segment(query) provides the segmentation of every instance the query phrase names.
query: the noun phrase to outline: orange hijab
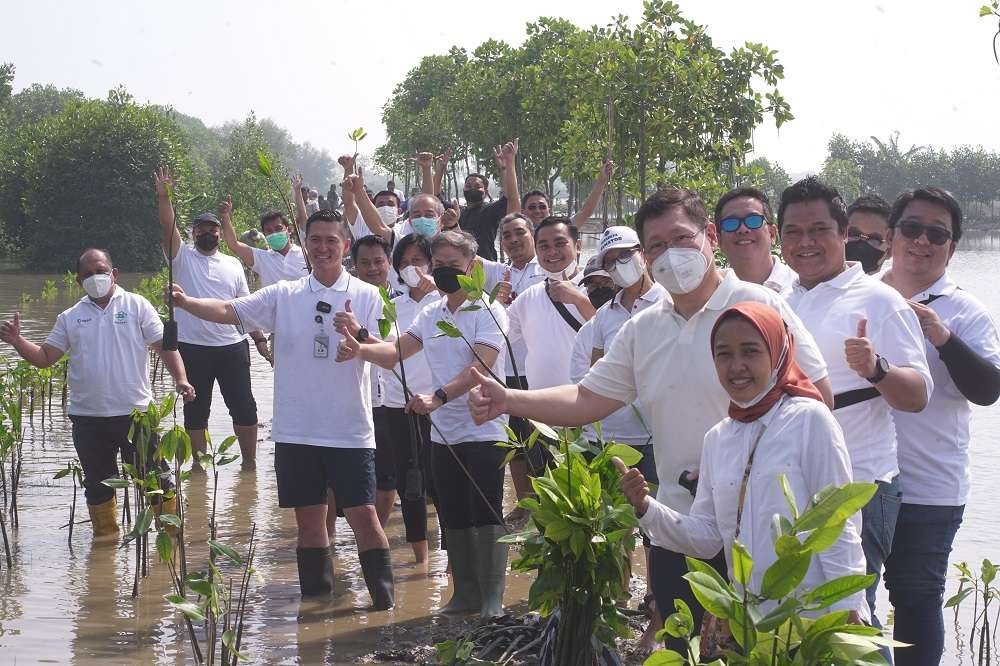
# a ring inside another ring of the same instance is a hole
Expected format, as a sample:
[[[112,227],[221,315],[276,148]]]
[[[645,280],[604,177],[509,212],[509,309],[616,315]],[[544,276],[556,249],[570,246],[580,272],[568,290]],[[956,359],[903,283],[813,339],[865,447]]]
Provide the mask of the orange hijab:
[[[738,316],[746,320],[756,328],[764,340],[770,355],[772,371],[776,373],[776,385],[756,403],[747,407],[741,407],[731,402],[728,413],[732,419],[743,422],[755,421],[768,412],[780,399],[784,394],[815,399],[822,402],[822,396],[805,374],[795,360],[795,347],[793,338],[780,314],[767,304],[759,302],[741,302],[726,310],[716,321],[711,334],[711,347],[714,358],[714,346],[716,335],[721,323],[734,316]]]

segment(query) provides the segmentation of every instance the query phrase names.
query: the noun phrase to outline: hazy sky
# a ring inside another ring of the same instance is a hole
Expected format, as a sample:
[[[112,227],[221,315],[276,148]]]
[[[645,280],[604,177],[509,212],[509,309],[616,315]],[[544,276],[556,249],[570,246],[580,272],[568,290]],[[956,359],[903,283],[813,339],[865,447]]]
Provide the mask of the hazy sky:
[[[583,0],[506,0],[502,3],[377,0],[194,1],[152,2],[145,0],[0,0],[0,61],[12,60],[17,66],[16,90],[36,82],[80,89],[89,96],[102,96],[121,83],[139,100],[171,105],[212,125],[245,116],[249,110],[274,119],[300,141],[307,140],[336,154],[348,149],[347,131],[361,125],[371,132],[362,149],[370,153],[384,138],[380,109],[393,88],[424,55],[446,52],[452,44],[471,49],[490,37],[518,44],[524,39],[524,24],[542,15],[567,18],[581,26],[607,23],[614,9],[633,18],[641,15],[641,0],[600,3]],[[857,138],[901,132],[901,143],[940,146],[971,144],[1000,150],[1000,67],[994,62],[990,44],[997,24],[977,17],[981,0],[784,1],[681,0],[685,15],[707,26],[716,43],[726,49],[749,40],[777,49],[786,71],[781,88],[797,118],[777,132],[769,123],[756,132],[757,153],[778,161],[794,174],[820,168],[829,137],[835,130]]]

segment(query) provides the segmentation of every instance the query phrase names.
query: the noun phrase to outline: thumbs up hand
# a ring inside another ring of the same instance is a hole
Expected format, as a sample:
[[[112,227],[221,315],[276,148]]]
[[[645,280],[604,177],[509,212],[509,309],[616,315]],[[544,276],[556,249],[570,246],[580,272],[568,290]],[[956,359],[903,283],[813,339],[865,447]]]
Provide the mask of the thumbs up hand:
[[[629,469],[619,457],[612,457],[612,463],[621,475],[619,485],[628,500],[633,506],[638,517],[643,517],[649,505],[649,487],[642,473],[636,468]]]
[[[21,338],[21,326],[20,313],[15,311],[13,320],[0,324],[0,340],[12,345]]]
[[[351,336],[357,336],[362,327],[352,311],[351,299],[347,299],[344,305],[344,310],[335,313],[333,323],[334,328],[338,330],[345,329],[349,332]]]
[[[850,337],[845,340],[845,358],[849,366],[861,377],[866,379],[876,374],[876,354],[872,342],[867,336],[867,319],[863,318],[858,321],[856,337]]]
[[[512,301],[512,282],[511,284],[512,274],[511,269],[507,268],[499,285],[499,290],[495,299],[505,306],[509,306]]]
[[[479,372],[475,366],[471,370],[473,379],[476,383],[469,392],[468,405],[475,424],[480,425],[492,420],[505,413],[507,409],[506,401],[507,395],[507,389],[497,381]]]
[[[346,327],[338,327],[337,330],[344,338],[342,342],[338,344],[336,357],[335,358],[336,362],[345,362],[356,358],[360,353],[361,349],[361,345],[353,336]]]

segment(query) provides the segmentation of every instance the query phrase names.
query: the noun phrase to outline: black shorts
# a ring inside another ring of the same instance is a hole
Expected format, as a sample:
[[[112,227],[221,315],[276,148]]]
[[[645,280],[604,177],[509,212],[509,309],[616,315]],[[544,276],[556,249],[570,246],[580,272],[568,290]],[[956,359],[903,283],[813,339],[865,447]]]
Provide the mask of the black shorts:
[[[375,505],[375,449],[342,448],[288,443],[275,443],[275,464],[280,508],[302,507],[327,503],[327,487],[334,491],[338,509],[346,509],[366,505]]]
[[[257,425],[257,408],[251,389],[249,343],[245,340],[235,344],[216,347],[179,342],[178,347],[184,363],[188,381],[196,390],[196,399],[184,405],[184,425],[187,430],[203,430],[207,428],[212,401],[213,385],[217,382],[234,424],[240,426]]]
[[[373,408],[374,439],[376,444],[375,455],[375,465],[376,489],[382,491],[391,491],[397,489],[397,477],[395,456],[390,435],[388,408],[383,406]]]

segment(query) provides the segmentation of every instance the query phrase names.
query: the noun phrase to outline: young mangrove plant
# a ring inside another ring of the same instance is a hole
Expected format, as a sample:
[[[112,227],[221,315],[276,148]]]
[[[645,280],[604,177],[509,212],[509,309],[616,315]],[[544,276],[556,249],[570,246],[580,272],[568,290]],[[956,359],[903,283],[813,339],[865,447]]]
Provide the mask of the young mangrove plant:
[[[693,558],[687,558],[689,573],[684,576],[697,599],[711,615],[727,622],[738,649],[725,649],[722,654],[707,654],[699,639],[700,626],[695,626],[691,611],[682,600],[675,600],[675,612],[667,618],[657,638],[669,636],[687,641],[686,655],[669,649],[655,652],[645,662],[646,666],[684,665],[739,666],[755,665],[788,666],[867,664],[887,664],[878,651],[881,646],[903,646],[883,636],[880,629],[850,622],[848,610],[823,613],[832,605],[869,587],[876,578],[871,575],[850,575],[836,578],[809,590],[797,590],[804,579],[814,556],[835,544],[849,519],[866,504],[875,492],[876,486],[870,483],[852,483],[837,487],[828,487],[816,495],[804,512],[800,514],[786,479],[782,474],[778,479],[794,520],[776,514],[772,522],[777,558],[764,573],[759,591],[748,587],[754,563],[749,551],[737,540],[732,547],[732,582],[726,581],[712,566]]]
[[[78,459],[73,459],[67,463],[66,467],[56,472],[52,479],[57,480],[68,476],[72,476],[73,486],[73,496],[69,515],[67,540],[70,547],[72,547],[72,538],[75,521],[75,515],[78,493],[78,489],[83,486],[83,470],[79,463]]]
[[[295,209],[288,198],[286,190],[288,180],[287,176],[278,177],[267,153],[261,149],[257,150],[257,166],[259,171],[273,187],[282,200],[288,212],[288,220],[297,220]],[[305,247],[299,235],[298,224],[292,223],[292,231],[296,242],[304,252],[304,258],[307,272],[311,271],[311,265]]]
[[[12,566],[12,559],[7,528],[7,516],[9,516],[13,527],[17,527],[17,488],[20,476],[23,435],[23,427],[20,402],[5,391],[0,396],[0,478],[3,482],[3,506],[0,510],[0,535],[3,541],[5,559],[8,568]],[[7,473],[10,469],[10,480],[8,486]]]
[[[1000,566],[992,563],[988,558],[981,562],[980,573],[976,575],[965,561],[954,565],[959,574],[959,587],[956,593],[946,601],[945,608],[953,608],[955,613],[954,620],[957,640],[961,641],[962,630],[959,625],[958,609],[970,596],[973,600],[972,625],[969,631],[968,647],[969,653],[976,666],[989,666],[994,663],[995,637],[1000,613],[995,612],[996,603],[1000,598],[1000,588],[996,584],[997,576]],[[960,641],[957,651],[961,654],[964,650]],[[992,609],[996,615],[991,623],[990,614]]]

